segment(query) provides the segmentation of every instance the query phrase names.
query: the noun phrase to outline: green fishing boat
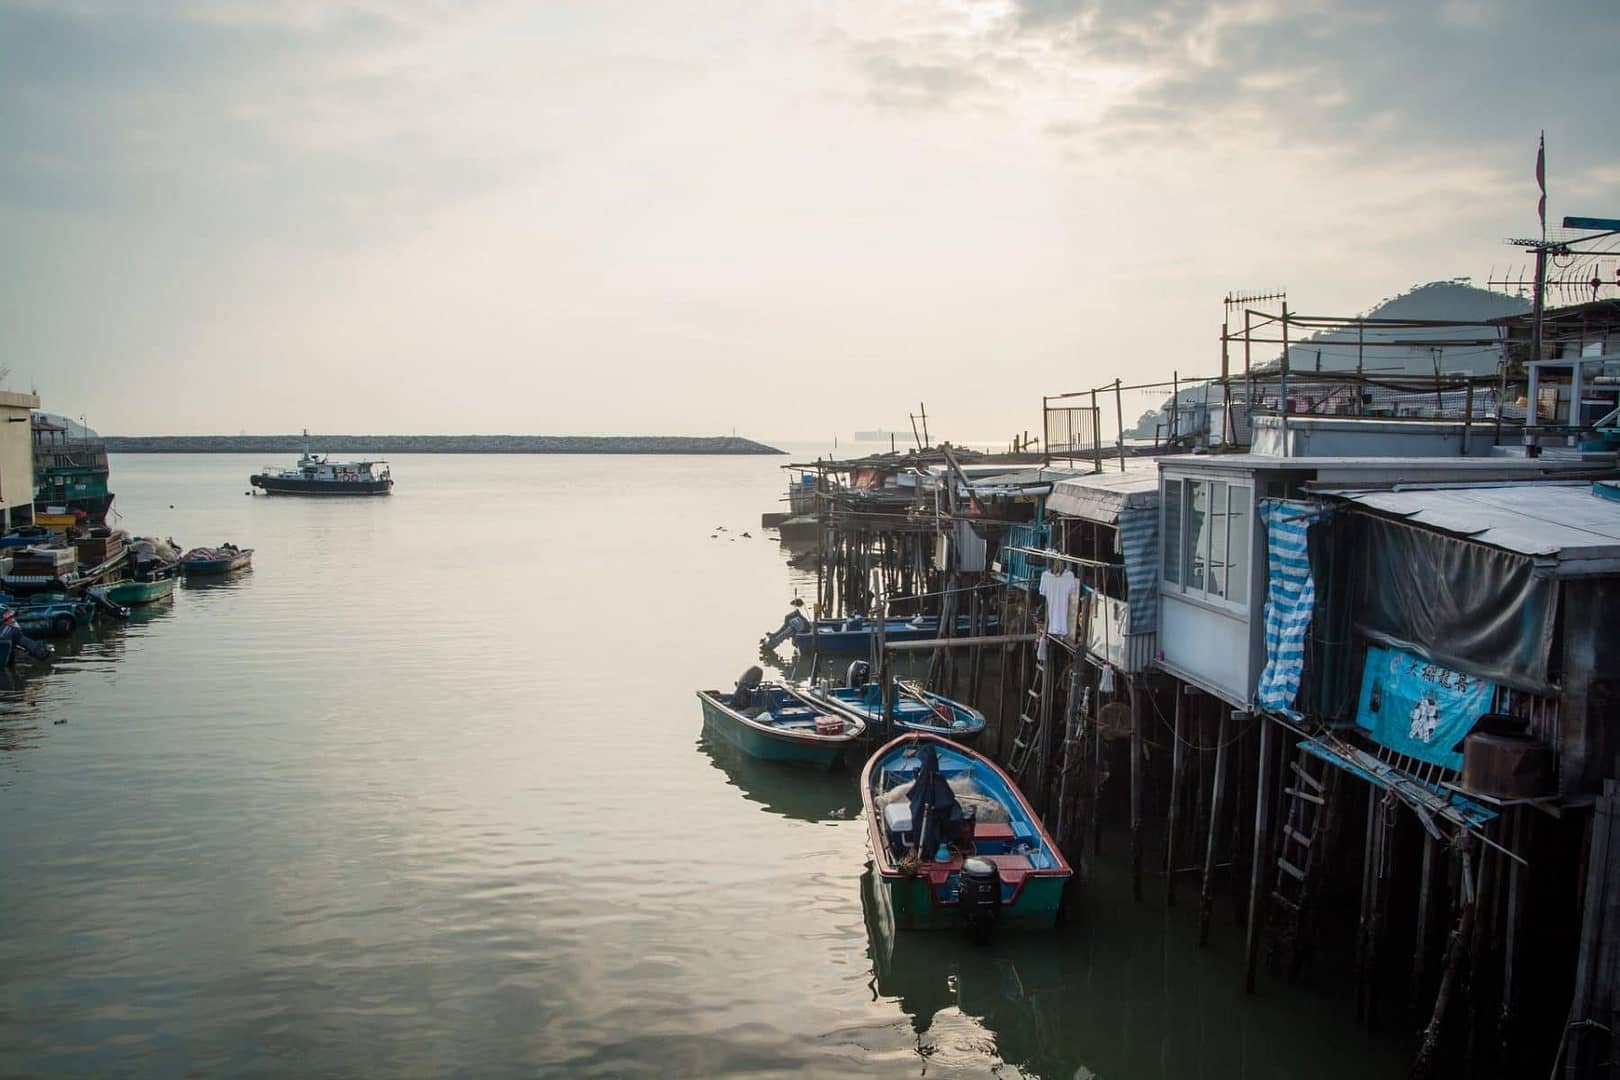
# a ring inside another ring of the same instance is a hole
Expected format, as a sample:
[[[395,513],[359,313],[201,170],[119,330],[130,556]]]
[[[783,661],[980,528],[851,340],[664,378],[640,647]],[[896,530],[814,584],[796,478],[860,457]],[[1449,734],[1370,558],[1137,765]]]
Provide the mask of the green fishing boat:
[[[173,595],[177,579],[173,575],[149,581],[129,580],[116,583],[107,587],[104,594],[114,603],[123,606],[141,605],[164,599]]]

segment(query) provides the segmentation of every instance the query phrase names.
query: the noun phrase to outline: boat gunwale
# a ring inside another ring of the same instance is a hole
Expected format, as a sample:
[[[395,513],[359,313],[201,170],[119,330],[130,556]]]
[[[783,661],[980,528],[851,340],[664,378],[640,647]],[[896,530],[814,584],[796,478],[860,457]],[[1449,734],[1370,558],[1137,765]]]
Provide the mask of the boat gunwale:
[[[911,684],[905,684],[914,692],[970,714],[974,721],[967,729],[953,733],[953,729],[932,725],[920,726],[917,721],[902,719],[897,712],[891,719],[892,724],[910,733],[939,735],[959,746],[958,738],[976,738],[987,729],[987,719],[981,710]],[[869,725],[872,721],[862,714],[863,710],[829,693],[824,697],[816,694],[811,688],[798,684],[785,684],[783,688],[807,704],[824,705],[846,717]],[[930,714],[938,717],[937,710]],[[836,689],[853,689],[840,686]]]
[[[1024,872],[1025,879],[1036,877],[1073,877],[1073,869],[1020,788],[995,761],[969,747],[932,733],[912,731],[897,737],[875,750],[861,770],[860,789],[869,838],[872,842],[874,869],[886,880],[916,880],[924,875],[903,873],[893,858],[881,829],[872,789],[872,772],[877,763],[903,743],[926,741],[945,744],[944,748],[982,762],[997,774],[1017,797],[1020,807],[1058,864],[1049,868],[1031,868]],[[1021,885],[1015,897],[1023,892]]]
[[[843,732],[835,735],[810,732],[792,731],[759,722],[743,714],[720,700],[720,690],[696,690],[696,694],[704,703],[712,705],[731,719],[759,732],[790,742],[811,746],[844,746],[859,740],[865,734],[865,722],[856,717],[840,716],[844,721],[855,726],[855,730]]]

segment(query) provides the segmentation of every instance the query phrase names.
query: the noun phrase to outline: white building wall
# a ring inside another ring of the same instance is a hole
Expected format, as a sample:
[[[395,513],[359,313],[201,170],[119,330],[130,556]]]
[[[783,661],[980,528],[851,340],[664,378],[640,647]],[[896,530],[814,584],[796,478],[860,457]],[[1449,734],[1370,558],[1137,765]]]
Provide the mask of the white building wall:
[[[30,520],[34,493],[34,480],[31,425],[30,421],[31,411],[40,407],[37,395],[0,391],[0,515],[11,525],[12,508],[27,507]]]

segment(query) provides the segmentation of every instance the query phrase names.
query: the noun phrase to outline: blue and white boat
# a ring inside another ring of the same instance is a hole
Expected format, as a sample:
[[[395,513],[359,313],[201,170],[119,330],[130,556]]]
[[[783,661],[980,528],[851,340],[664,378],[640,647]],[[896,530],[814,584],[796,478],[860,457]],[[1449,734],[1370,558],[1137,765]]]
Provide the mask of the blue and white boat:
[[[985,729],[986,719],[982,712],[962,703],[903,681],[897,681],[891,728],[884,715],[883,689],[880,683],[870,682],[854,686],[828,687],[789,683],[789,689],[808,705],[829,709],[862,722],[869,732],[887,737],[910,732],[933,734],[964,744],[972,743]]]
[[[845,619],[822,619],[815,622],[813,629],[795,633],[792,639],[799,652],[817,651],[822,654],[843,653],[868,653],[880,620],[853,616]],[[885,641],[892,642],[930,640],[939,636],[940,620],[938,616],[915,616],[911,617],[891,617],[882,621]],[[956,636],[964,636],[971,631],[971,619],[960,615],[956,621]],[[999,617],[990,615],[984,625],[988,632],[995,632],[999,625]]]
[[[1048,929],[1057,923],[1072,870],[1015,783],[994,763],[971,750],[934,735],[907,734],[881,747],[868,761],[861,776],[861,793],[871,843],[878,896],[887,924],[898,930],[962,928],[982,937],[998,926]]]
[[[762,683],[745,675],[735,691],[699,690],[706,730],[756,758],[830,768],[838,764],[849,747],[857,744],[865,728],[864,722],[833,710],[808,704],[777,683]]]

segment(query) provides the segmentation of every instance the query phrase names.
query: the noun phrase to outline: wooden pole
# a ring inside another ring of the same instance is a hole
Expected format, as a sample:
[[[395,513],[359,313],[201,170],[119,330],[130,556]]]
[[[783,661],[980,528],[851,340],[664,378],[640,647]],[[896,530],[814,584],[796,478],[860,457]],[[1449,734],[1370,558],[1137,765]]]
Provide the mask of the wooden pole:
[[[1177,680],[1172,680],[1175,698],[1173,709],[1174,721],[1174,744],[1172,750],[1172,772],[1167,820],[1164,865],[1166,877],[1166,906],[1174,906],[1176,877],[1175,848],[1177,833],[1179,804],[1185,769],[1185,725],[1183,707],[1186,687]]]
[[[1506,918],[1504,933],[1504,954],[1500,1012],[1498,1020],[1498,1050],[1505,1055],[1514,1042],[1514,1024],[1516,1017],[1513,1007],[1515,987],[1515,967],[1519,925],[1521,921],[1525,870],[1516,859],[1507,860],[1509,877]],[[1508,809],[1513,821],[1511,840],[1513,849],[1522,855],[1527,849],[1526,832],[1530,823],[1523,806]]]
[[[1142,831],[1143,825],[1142,800],[1144,779],[1142,773],[1142,736],[1145,688],[1136,675],[1126,675],[1126,679],[1130,698],[1132,725],[1130,740],[1131,867],[1133,899],[1140,901],[1142,897],[1141,881],[1142,861]]]
[[[1419,1051],[1409,1074],[1411,1080],[1426,1080],[1433,1072],[1442,1022],[1466,949],[1475,916],[1475,900],[1471,884],[1465,880],[1463,905],[1455,928],[1449,937],[1444,969],[1436,999],[1434,1011],[1424,1031]],[[1464,880],[1471,876],[1470,857],[1466,845],[1462,855]],[[1469,839],[1465,833],[1465,845]]]
[[[1434,858],[1437,845],[1432,835],[1425,831],[1424,836],[1417,911],[1414,956],[1410,985],[1409,1007],[1415,1015],[1422,996],[1422,989],[1426,974],[1428,947],[1428,931],[1432,919],[1431,908],[1434,879]]]
[[[1245,953],[1245,991],[1252,994],[1255,990],[1259,938],[1264,916],[1262,890],[1269,835],[1269,818],[1271,775],[1272,724],[1265,713],[1258,716],[1260,725],[1256,793],[1255,826],[1252,851]]]
[[[1125,470],[1125,455],[1122,404],[1121,379],[1116,378],[1114,387],[1116,396],[1116,417],[1118,428],[1117,441],[1121,472]]]
[[[1221,709],[1217,736],[1216,757],[1211,799],[1211,806],[1202,881],[1199,918],[1199,945],[1207,945],[1214,890],[1213,884],[1219,848],[1219,836],[1229,757],[1228,747],[1230,711]]]

